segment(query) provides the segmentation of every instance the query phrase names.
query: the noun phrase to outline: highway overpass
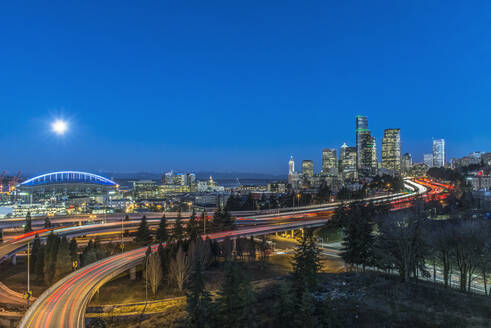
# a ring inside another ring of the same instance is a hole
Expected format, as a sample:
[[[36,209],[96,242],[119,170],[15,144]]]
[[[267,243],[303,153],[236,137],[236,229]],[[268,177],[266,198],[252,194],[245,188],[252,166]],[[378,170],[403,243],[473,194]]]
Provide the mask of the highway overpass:
[[[142,262],[145,255],[146,247],[138,249],[104,259],[82,268],[57,282],[42,294],[28,310],[22,320],[19,327],[61,327],[80,328],[85,326],[85,314],[86,308],[92,297],[101,286],[118,275]],[[307,227],[317,227],[325,224],[326,219],[306,219],[300,221],[271,225],[247,227],[237,230],[216,233],[207,235],[212,239],[221,240],[227,237],[234,238],[268,234],[276,232]],[[416,188],[415,192],[407,195],[396,194],[385,197],[386,202],[395,202],[412,199],[416,196],[431,192],[430,188],[410,182],[406,182]],[[332,204],[328,206],[320,206],[316,210],[324,211],[332,209]],[[299,212],[305,213],[316,208],[310,208]],[[243,219],[262,219],[259,215],[258,216]],[[158,244],[152,246],[153,250],[157,250]],[[298,215],[298,213],[291,214]]]

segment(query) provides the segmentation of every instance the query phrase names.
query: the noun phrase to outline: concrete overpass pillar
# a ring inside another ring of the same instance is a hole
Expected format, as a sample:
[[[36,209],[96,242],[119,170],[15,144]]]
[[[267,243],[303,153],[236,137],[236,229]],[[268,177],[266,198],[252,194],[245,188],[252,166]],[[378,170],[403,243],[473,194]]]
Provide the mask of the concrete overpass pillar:
[[[132,267],[130,270],[130,279],[132,280],[136,280],[136,267]]]
[[[16,265],[16,254],[14,254],[11,258],[11,263],[14,265]]]

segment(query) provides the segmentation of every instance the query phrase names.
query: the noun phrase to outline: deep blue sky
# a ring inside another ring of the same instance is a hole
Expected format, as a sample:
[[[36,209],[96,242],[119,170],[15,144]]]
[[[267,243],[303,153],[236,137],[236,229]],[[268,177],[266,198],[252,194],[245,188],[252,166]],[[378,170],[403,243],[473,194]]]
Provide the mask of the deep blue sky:
[[[0,118],[1,169],[40,172],[55,169],[109,170],[118,171],[203,170],[286,173],[290,153],[298,160],[312,159],[319,170],[321,148],[338,147],[344,142],[354,145],[354,115],[366,114],[380,150],[383,128],[398,127],[402,130],[403,152],[411,152],[417,161],[431,149],[432,138],[446,138],[449,157],[461,156],[471,151],[491,150],[490,118],[491,88],[491,1],[481,1],[379,1],[248,1],[51,1],[37,2],[3,1],[0,5]],[[70,120],[71,131],[63,137],[55,137],[50,131],[49,122],[58,116]]]

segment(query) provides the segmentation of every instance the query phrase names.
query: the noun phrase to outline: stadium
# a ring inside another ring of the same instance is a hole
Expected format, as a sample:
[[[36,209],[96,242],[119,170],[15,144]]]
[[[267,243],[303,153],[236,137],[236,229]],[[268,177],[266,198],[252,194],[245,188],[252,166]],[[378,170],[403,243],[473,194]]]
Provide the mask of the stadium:
[[[31,200],[52,199],[61,199],[85,197],[90,197],[107,195],[111,191],[117,190],[118,186],[115,182],[102,176],[90,173],[77,171],[61,171],[44,174],[34,177],[24,181],[16,186],[16,190],[18,194],[28,196]]]

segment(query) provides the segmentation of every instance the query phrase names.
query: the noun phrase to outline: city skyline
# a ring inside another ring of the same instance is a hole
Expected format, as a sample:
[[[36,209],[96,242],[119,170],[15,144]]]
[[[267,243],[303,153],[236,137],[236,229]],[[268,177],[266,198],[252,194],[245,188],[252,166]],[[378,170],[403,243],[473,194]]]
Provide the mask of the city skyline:
[[[401,128],[401,154],[409,152],[415,162],[422,162],[424,153],[432,153],[432,139],[445,138],[447,159],[491,148],[491,136],[485,120],[491,100],[487,87],[491,74],[489,37],[490,3],[479,3],[472,7],[457,3],[441,5],[422,2],[401,3],[383,2],[378,4],[303,3],[299,4],[274,3],[218,4],[187,6],[183,4],[157,4],[135,7],[129,4],[98,6],[97,11],[86,4],[33,5],[30,9],[14,3],[2,4],[5,51],[0,54],[2,66],[0,106],[2,113],[0,136],[4,155],[0,169],[14,173],[20,170],[33,173],[67,169],[126,172],[181,170],[186,171],[229,171],[282,174],[289,156],[314,160],[316,171],[320,170],[321,149],[340,148],[344,142],[354,147],[353,117],[360,114],[369,117],[371,133],[377,142],[377,156],[381,158],[381,142],[385,128]],[[54,135],[51,125],[58,119],[66,119],[70,128]]]

